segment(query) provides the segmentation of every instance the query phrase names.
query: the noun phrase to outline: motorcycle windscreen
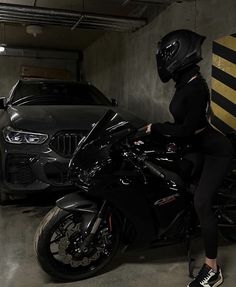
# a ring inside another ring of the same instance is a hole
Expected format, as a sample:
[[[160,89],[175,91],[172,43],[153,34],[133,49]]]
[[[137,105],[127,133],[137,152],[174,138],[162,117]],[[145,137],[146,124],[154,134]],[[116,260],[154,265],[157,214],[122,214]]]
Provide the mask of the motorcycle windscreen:
[[[110,161],[110,149],[113,144],[122,139],[136,130],[129,122],[125,120],[117,113],[109,109],[104,116],[100,119],[85,138],[81,141],[76,149],[72,158],[69,165],[69,174],[70,178],[79,178],[79,180],[85,183],[89,181],[97,171]]]

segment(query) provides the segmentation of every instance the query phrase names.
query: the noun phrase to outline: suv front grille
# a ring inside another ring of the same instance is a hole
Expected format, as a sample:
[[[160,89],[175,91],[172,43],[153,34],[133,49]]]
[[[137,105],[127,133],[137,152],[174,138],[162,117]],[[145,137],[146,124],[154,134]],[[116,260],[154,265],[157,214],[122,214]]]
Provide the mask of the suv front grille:
[[[85,131],[61,131],[63,132],[58,132],[51,140],[49,145],[52,150],[58,154],[63,157],[71,157],[73,154],[79,142],[85,134]]]

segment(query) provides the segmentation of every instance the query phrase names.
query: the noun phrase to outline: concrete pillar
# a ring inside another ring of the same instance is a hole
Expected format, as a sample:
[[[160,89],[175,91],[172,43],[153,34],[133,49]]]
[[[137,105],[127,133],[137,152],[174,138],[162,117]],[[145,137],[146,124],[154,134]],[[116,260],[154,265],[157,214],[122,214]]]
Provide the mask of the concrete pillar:
[[[84,63],[86,78],[93,83],[99,88],[108,96],[117,98],[121,105],[140,116],[150,121],[165,121],[171,119],[168,109],[169,102],[173,94],[174,86],[172,82],[165,84],[161,83],[157,75],[155,59],[156,48],[158,40],[164,35],[169,32],[176,29],[189,29],[207,36],[203,49],[204,61],[201,62],[201,69],[203,74],[207,79],[209,86],[211,82],[212,48],[212,41],[217,38],[224,35],[228,35],[236,32],[236,0],[197,0],[195,1],[185,1],[182,3],[174,3],[170,6],[145,27],[134,33],[107,33],[90,46],[84,52]]]

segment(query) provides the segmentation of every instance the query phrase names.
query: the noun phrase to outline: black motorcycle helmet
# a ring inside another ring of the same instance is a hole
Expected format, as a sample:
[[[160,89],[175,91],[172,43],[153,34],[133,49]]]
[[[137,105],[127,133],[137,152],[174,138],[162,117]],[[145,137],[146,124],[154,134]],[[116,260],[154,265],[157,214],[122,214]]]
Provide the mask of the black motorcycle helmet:
[[[198,34],[189,30],[177,30],[167,34],[167,35],[162,38],[158,44],[158,48],[156,56],[158,72],[160,78],[164,83],[175,77],[176,74],[188,67],[192,65],[197,63],[202,60],[201,51],[201,46],[205,38],[205,37]]]

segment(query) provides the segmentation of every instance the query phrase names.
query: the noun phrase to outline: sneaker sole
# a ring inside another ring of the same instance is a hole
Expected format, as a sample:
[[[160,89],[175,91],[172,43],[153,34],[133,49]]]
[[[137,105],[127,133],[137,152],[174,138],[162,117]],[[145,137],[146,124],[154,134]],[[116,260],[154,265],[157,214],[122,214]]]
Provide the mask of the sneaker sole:
[[[222,277],[218,282],[217,282],[211,287],[216,287],[221,285],[223,282],[224,281]],[[187,285],[187,287],[190,287],[190,285]]]
[[[223,282],[223,278],[222,278],[211,287],[216,287],[222,284]]]

